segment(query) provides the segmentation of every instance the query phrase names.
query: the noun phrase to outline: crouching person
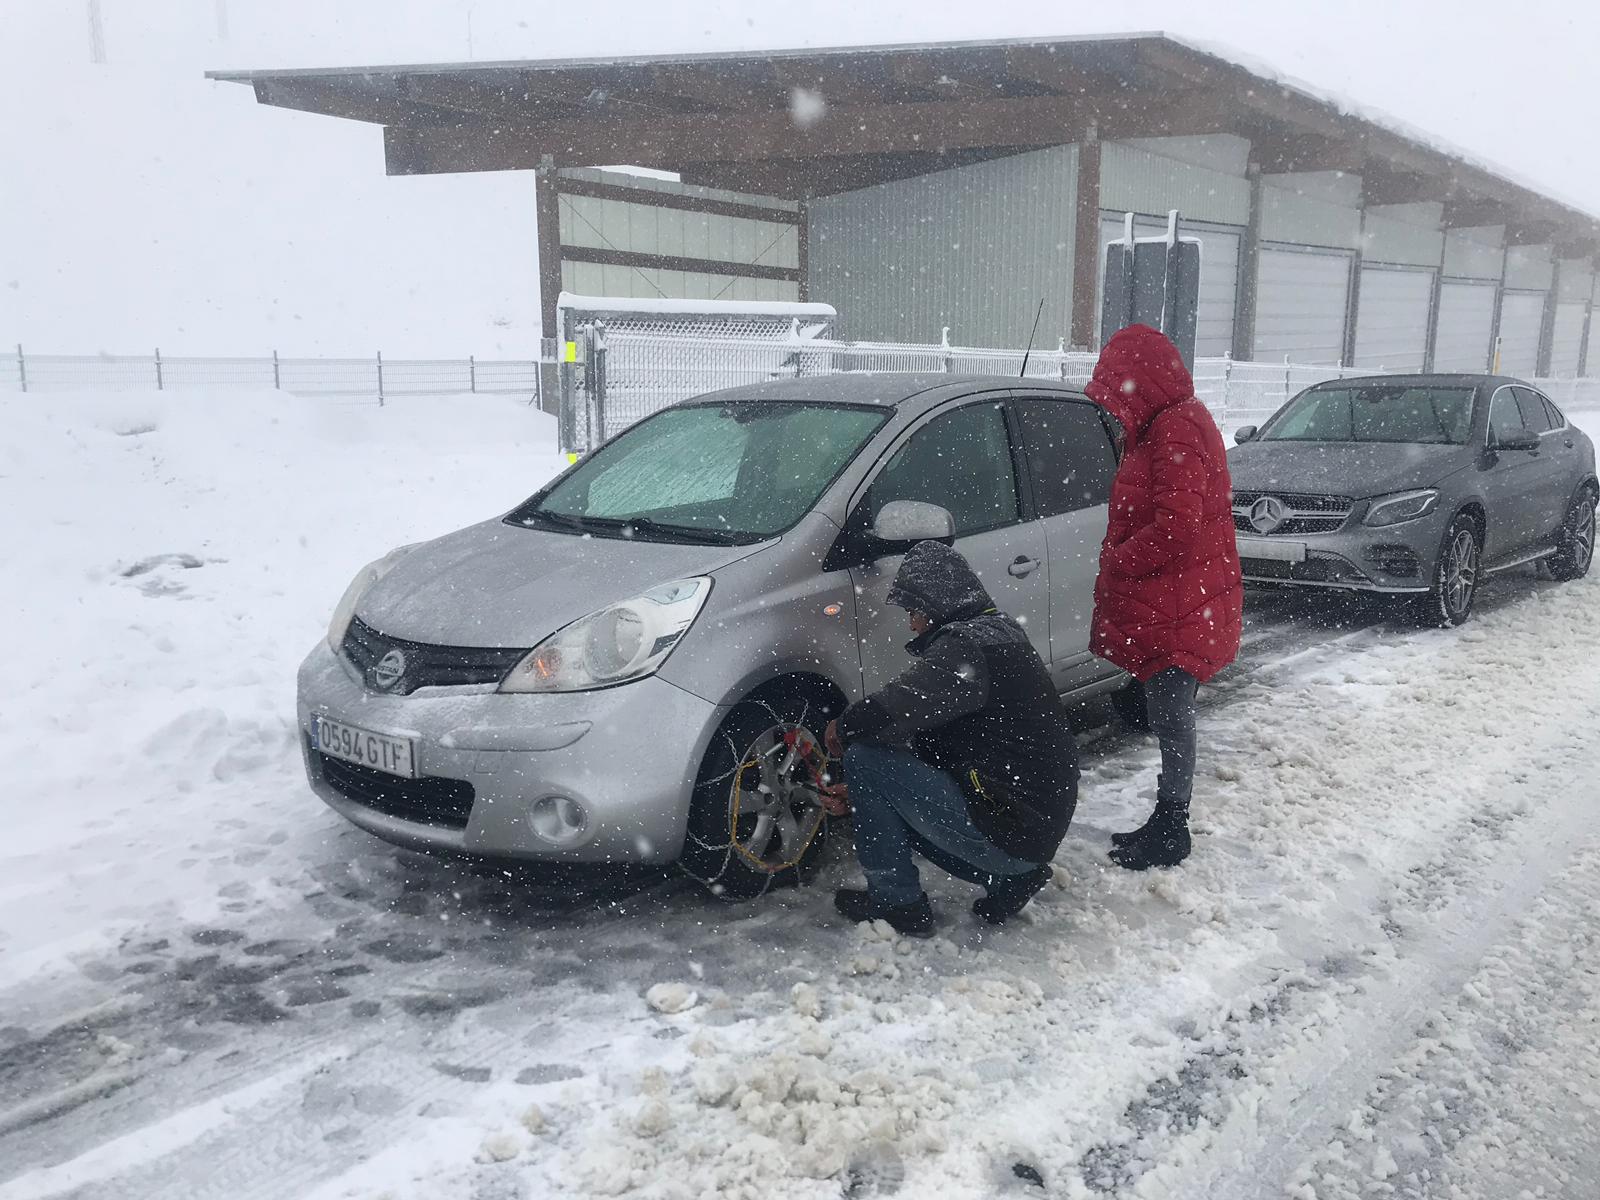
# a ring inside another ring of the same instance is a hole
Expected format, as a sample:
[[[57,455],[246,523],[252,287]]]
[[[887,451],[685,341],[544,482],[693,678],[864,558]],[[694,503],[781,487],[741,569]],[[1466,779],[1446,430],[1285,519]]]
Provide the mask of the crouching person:
[[[839,911],[856,922],[882,918],[901,933],[925,937],[933,934],[934,914],[920,883],[915,855],[987,891],[971,906],[977,916],[996,925],[1020,911],[1050,878],[1049,863],[1067,831],[1075,805],[1078,777],[1076,743],[1045,665],[1018,622],[998,610],[963,556],[940,542],[924,541],[909,550],[888,594],[889,603],[907,610],[914,639],[907,647],[915,661],[898,678],[845,710],[827,730],[830,755],[843,756],[857,850],[868,888],[839,890],[834,901]]]

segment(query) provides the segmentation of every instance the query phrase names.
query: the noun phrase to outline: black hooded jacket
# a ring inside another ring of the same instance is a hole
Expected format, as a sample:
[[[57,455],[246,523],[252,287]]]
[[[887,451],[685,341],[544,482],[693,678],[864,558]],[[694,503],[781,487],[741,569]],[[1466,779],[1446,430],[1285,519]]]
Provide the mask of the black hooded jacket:
[[[1018,622],[997,610],[981,582],[961,555],[941,542],[926,541],[916,544],[906,556],[887,597],[890,603],[928,615],[934,626],[906,646],[916,662],[874,694],[848,707],[839,720],[840,738],[908,742],[922,759],[954,775],[964,792],[973,824],[1000,849],[1027,862],[1050,861],[1064,837],[1074,811],[1079,773],[1076,742],[1046,667]]]

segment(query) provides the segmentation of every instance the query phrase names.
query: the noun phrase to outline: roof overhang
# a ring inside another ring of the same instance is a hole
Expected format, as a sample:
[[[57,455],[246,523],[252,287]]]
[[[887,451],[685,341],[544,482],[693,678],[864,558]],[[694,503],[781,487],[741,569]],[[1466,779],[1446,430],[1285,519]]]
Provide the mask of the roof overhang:
[[[1587,246],[1600,242],[1600,220],[1475,161],[1299,87],[1166,35],[1152,34],[663,56],[405,65],[387,67],[209,72],[210,79],[249,84],[263,104],[381,125],[389,174],[514,170],[621,163],[677,172],[689,183],[788,197],[826,194],[1030,149],[1084,140],[1228,133],[1250,138],[1263,171],[1341,170],[1362,175],[1372,204],[1435,200],[1487,222],[1546,226],[1561,245]]]

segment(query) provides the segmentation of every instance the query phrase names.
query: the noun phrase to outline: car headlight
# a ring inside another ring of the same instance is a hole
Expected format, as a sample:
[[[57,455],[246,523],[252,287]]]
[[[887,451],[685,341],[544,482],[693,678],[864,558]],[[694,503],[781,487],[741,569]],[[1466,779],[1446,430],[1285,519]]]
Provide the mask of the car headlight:
[[[1363,523],[1370,527],[1385,527],[1425,517],[1435,510],[1440,494],[1436,489],[1424,489],[1381,498],[1372,501]]]
[[[394,549],[380,559],[368,564],[360,570],[347,588],[335,609],[329,624],[328,643],[336,653],[340,650],[343,640],[354,617],[356,608],[364,595],[375,583],[389,573],[402,557],[416,547],[417,542]]]
[[[577,620],[552,635],[534,649],[510,671],[498,689],[506,693],[540,693],[591,690],[640,679],[654,673],[663,664],[700,612],[712,586],[710,577],[696,577],[665,584]]]

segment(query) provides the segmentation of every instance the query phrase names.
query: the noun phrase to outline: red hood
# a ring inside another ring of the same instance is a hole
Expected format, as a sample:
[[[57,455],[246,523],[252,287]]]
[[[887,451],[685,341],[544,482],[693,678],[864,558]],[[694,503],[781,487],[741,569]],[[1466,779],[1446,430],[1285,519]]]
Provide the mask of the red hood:
[[[1103,349],[1085,393],[1117,419],[1131,439],[1135,438],[1164,408],[1194,398],[1193,380],[1174,344],[1161,332],[1137,323],[1118,331]]]

